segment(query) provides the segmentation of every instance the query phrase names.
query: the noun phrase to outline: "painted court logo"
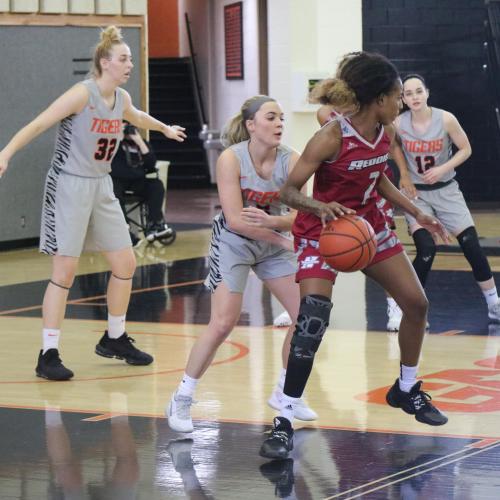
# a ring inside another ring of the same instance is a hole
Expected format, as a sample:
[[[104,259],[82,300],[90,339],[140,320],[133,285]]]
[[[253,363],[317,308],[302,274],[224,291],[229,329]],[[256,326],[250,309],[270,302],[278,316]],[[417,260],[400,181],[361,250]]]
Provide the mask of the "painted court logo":
[[[425,389],[435,392],[433,399],[441,410],[451,412],[482,413],[496,412],[500,411],[500,356],[479,360],[474,362],[475,367],[468,369],[447,369],[420,377],[425,380]],[[388,387],[384,387],[356,396],[356,399],[377,404],[386,404],[385,397]]]

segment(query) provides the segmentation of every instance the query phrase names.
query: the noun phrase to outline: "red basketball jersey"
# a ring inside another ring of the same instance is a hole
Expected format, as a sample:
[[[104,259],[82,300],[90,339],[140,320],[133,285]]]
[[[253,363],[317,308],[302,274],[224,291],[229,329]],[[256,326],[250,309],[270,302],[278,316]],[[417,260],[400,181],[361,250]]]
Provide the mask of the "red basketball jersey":
[[[313,192],[313,198],[326,203],[334,201],[352,209],[356,210],[356,214],[366,219],[372,226],[376,233],[385,225],[385,217],[376,205],[378,194],[376,188],[385,169],[389,155],[390,139],[382,126],[373,144],[362,137],[347,118],[333,112],[331,120],[323,126],[333,126],[333,121],[338,121],[340,125],[342,134],[342,144],[340,152],[335,160],[323,162],[315,173]],[[314,214],[299,211],[293,226],[293,233],[296,237],[310,239],[318,241],[322,227],[320,219]]]

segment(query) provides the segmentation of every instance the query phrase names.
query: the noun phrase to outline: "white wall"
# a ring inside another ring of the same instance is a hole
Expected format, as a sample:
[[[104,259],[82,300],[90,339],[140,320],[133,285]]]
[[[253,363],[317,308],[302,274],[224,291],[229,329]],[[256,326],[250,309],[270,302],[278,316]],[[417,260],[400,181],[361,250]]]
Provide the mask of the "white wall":
[[[180,54],[182,58],[190,55],[185,23],[184,13],[187,12],[191,23],[192,34],[204,99],[209,117],[209,128],[221,129],[227,120],[240,109],[241,105],[245,99],[257,93],[259,88],[258,30],[257,19],[257,0],[243,0],[243,12],[244,80],[226,80],[225,76],[224,13],[224,6],[234,2],[234,0],[209,0],[201,2],[197,0],[179,0]]]
[[[343,54],[362,49],[362,11],[361,0],[307,0],[269,0],[268,5],[268,18],[269,92],[271,96],[279,100],[283,107],[287,117],[284,142],[301,151],[318,126],[315,119],[314,108],[305,105],[307,91],[306,82],[307,77],[323,77],[334,73],[336,65]]]

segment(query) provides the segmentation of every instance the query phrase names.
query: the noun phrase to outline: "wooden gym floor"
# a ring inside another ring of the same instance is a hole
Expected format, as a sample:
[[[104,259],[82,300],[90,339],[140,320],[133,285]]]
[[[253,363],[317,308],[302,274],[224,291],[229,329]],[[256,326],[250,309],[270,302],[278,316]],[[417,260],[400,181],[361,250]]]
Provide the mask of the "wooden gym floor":
[[[106,310],[103,293],[107,279],[106,265],[98,255],[84,255],[70,297],[61,343],[62,360],[76,373],[73,381],[58,383],[38,379],[33,372],[40,344],[41,300],[50,272],[50,260],[33,249],[0,252],[0,336],[3,354],[0,369],[0,499],[165,499],[176,498],[257,499],[286,498],[309,499],[500,499],[500,325],[488,322],[486,306],[461,253],[439,252],[427,288],[431,309],[420,374],[438,406],[450,415],[447,426],[430,428],[384,403],[385,392],[397,376],[399,355],[396,335],[385,332],[386,306],[383,291],[360,273],[341,276],[334,290],[332,323],[319,352],[305,395],[319,415],[319,420],[309,425],[297,424],[295,447],[288,460],[270,463],[258,456],[259,446],[274,414],[266,404],[280,370],[280,350],[285,331],[272,327],[272,320],[282,309],[253,275],[249,280],[239,325],[220,351],[200,384],[193,412],[196,432],[186,437],[170,431],[163,416],[164,406],[179,381],[191,345],[209,319],[209,295],[201,285],[206,273],[210,221],[217,209],[215,191],[169,192],[167,218],[179,231],[177,241],[170,247],[141,245],[137,251],[138,263],[126,328],[139,347],[155,355],[155,363],[147,367],[135,367],[94,355],[94,346],[105,328]],[[493,212],[474,212],[479,234],[491,244],[489,260],[500,288],[500,216]],[[398,233],[410,254],[413,250],[402,220],[398,218]]]

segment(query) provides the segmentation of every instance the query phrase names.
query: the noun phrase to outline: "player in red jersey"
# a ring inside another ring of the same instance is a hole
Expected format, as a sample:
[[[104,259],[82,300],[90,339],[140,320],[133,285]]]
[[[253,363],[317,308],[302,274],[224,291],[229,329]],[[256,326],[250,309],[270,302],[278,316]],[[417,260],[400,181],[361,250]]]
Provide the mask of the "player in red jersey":
[[[299,263],[296,279],[300,282],[301,302],[289,356],[280,416],[275,418],[271,433],[261,446],[260,455],[270,458],[285,458],[293,447],[292,421],[295,402],[301,397],[311,371],[315,355],[329,322],[332,289],[337,273],[326,264],[319,253],[318,242],[321,230],[327,221],[346,214],[357,214],[371,223],[377,237],[377,253],[364,273],[376,281],[398,302],[404,313],[399,334],[401,357],[400,375],[387,394],[387,403],[415,416],[418,421],[431,425],[441,425],[447,423],[447,417],[431,404],[429,396],[421,390],[422,382],[415,379],[425,330],[428,302],[409,260],[396,236],[386,225],[384,216],[376,204],[378,194],[410,214],[425,228],[447,241],[447,232],[437,220],[423,213],[390,182],[384,172],[395,132],[391,124],[397,116],[401,105],[402,84],[396,69],[386,58],[378,54],[362,52],[345,56],[336,77],[321,82],[312,94],[316,101],[345,112],[348,117],[336,112],[335,118],[324,125],[309,142],[281,191],[282,201],[299,211],[293,227]],[[314,173],[313,198],[305,197],[300,190]]]

